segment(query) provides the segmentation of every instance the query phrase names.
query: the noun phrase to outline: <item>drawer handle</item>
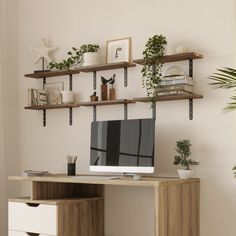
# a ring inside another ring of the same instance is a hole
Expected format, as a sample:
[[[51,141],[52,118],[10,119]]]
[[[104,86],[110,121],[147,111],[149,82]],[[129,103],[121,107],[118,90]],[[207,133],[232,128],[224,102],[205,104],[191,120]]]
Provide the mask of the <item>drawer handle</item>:
[[[41,234],[27,232],[27,235],[32,236],[39,236]]]
[[[33,207],[37,207],[41,204],[33,203],[26,203],[28,206]],[[37,233],[36,235],[38,235]]]

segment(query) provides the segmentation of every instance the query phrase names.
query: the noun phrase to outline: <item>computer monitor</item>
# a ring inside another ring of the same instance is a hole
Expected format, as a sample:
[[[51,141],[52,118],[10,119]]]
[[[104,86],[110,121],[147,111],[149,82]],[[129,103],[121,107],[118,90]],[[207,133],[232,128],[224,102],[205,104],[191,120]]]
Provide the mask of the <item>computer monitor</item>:
[[[91,135],[90,158],[90,170],[98,172],[109,172],[132,173],[154,173],[154,158],[155,136],[155,119],[133,119],[131,120],[96,121],[91,123]]]

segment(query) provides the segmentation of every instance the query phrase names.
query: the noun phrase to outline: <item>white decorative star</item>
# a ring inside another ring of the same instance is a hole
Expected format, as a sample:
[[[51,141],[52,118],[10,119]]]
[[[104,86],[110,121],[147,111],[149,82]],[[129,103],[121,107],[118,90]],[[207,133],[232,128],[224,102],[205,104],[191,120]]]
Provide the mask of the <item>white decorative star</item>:
[[[52,60],[50,57],[49,53],[50,53],[58,48],[56,47],[47,47],[46,44],[46,39],[41,39],[41,44],[39,48],[31,48],[29,49],[35,52],[36,52],[37,56],[35,63],[36,64],[42,59],[44,58],[49,64]]]

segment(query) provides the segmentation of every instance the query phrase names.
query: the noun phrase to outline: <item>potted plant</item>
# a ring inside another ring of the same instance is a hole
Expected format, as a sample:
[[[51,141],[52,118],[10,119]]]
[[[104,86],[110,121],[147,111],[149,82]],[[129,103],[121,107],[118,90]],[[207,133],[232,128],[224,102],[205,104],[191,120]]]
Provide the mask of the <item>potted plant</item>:
[[[81,52],[82,50],[83,56],[83,66],[87,66],[94,65],[98,64],[98,52],[99,46],[97,45],[87,44],[89,45],[82,45],[80,48]]]
[[[177,170],[178,174],[181,179],[186,179],[191,178],[193,172],[194,171],[190,169],[190,165],[191,166],[199,165],[201,163],[190,159],[191,151],[190,149],[191,145],[190,140],[180,140],[176,142],[176,150],[178,154],[178,155],[175,156],[174,163],[172,164],[177,165],[181,165],[185,168]]]
[[[145,50],[143,52],[144,61],[144,65],[142,70],[143,82],[142,80],[143,86],[145,89],[146,87],[147,96],[150,97],[153,102],[157,101],[158,91],[158,87],[162,77],[162,70],[163,64],[162,60],[166,50],[167,42],[166,37],[162,35],[154,35],[153,37],[148,40],[145,46]]]
[[[49,69],[56,69],[60,70],[69,69],[79,64],[83,61],[85,61],[86,62],[82,64],[85,65],[92,65],[91,63],[97,64],[98,63],[98,59],[97,52],[99,48],[99,45],[93,45],[91,44],[85,45],[81,45],[80,48],[72,47],[72,50],[67,53],[67,54],[69,57],[61,62],[57,63],[58,62],[50,62],[49,65]],[[84,54],[86,54],[87,53],[95,53],[94,59],[93,57],[91,60],[91,56],[84,59]]]

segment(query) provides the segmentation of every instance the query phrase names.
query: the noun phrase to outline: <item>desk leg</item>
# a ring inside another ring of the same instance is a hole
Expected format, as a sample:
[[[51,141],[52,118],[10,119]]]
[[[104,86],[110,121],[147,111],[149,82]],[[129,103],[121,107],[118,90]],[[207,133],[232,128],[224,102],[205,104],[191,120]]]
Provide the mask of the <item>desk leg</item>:
[[[155,205],[154,212],[154,234],[155,236],[159,236],[159,189],[158,187],[154,187],[154,207]]]

